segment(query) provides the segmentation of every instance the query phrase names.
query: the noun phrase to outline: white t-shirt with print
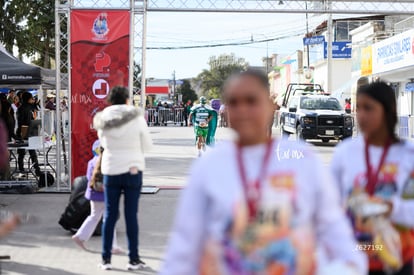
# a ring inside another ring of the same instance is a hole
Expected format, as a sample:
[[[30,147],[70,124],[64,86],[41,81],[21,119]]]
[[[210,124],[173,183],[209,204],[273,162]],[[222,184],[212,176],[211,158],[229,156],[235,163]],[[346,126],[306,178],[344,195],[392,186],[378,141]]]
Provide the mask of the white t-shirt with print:
[[[385,200],[390,200],[393,205],[391,216],[391,220],[395,223],[409,227],[414,227],[414,200],[403,199],[402,196],[412,196],[414,199],[414,145],[408,141],[402,141],[392,145],[389,149],[382,168],[379,173],[377,186],[375,191],[375,195]],[[365,141],[361,136],[354,139],[350,139],[343,142],[336,149],[332,161],[332,171],[334,176],[338,182],[343,203],[356,188],[364,189],[367,181],[366,172],[365,147]],[[369,145],[369,153],[372,171],[377,171],[378,167],[383,151],[382,147]]]
[[[248,222],[245,200],[236,155],[236,145],[231,142],[224,142],[198,160],[192,168],[187,186],[182,195],[164,266],[160,274],[165,275],[200,274],[200,266],[206,257],[215,259],[215,264],[222,274],[314,274],[316,261],[314,255],[317,247],[322,247],[330,259],[355,264],[360,275],[366,273],[366,260],[362,253],[356,251],[351,229],[339,204],[339,197],[329,175],[329,170],[323,168],[320,162],[308,146],[285,141],[274,141],[271,158],[261,188],[260,210],[257,219],[253,222]],[[242,156],[249,184],[253,183],[258,178],[266,148],[264,144],[242,148]],[[250,271],[250,273],[240,273],[241,269]]]

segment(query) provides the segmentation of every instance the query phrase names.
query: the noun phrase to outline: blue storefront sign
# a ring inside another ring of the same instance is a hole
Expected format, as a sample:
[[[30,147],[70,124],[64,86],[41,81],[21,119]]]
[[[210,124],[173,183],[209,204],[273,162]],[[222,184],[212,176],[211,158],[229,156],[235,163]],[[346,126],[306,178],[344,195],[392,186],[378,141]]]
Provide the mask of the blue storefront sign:
[[[332,57],[335,58],[348,58],[348,59],[352,57],[352,51],[351,42],[349,41],[341,42],[343,41],[339,42],[333,42],[332,45]],[[327,56],[327,44],[325,41],[324,46],[324,57],[326,60]]]
[[[311,37],[307,37],[303,38],[303,44],[306,46],[310,45],[323,44],[325,41],[325,37],[323,36],[315,36]]]
[[[414,92],[414,82],[410,82],[406,84],[405,89],[406,92]]]

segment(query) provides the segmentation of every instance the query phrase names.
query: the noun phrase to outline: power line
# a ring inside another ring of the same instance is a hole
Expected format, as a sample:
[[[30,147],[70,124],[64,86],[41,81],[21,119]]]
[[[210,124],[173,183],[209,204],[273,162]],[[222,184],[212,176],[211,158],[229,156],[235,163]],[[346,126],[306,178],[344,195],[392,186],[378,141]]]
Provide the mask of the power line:
[[[302,36],[302,34],[291,34],[289,35],[281,36],[279,37],[260,40],[253,41],[235,42],[226,43],[208,44],[202,45],[180,46],[176,46],[154,47],[148,47],[145,49],[150,50],[176,50],[187,49],[208,48],[222,47],[231,46],[239,46],[253,44],[261,43],[280,40],[295,37]]]

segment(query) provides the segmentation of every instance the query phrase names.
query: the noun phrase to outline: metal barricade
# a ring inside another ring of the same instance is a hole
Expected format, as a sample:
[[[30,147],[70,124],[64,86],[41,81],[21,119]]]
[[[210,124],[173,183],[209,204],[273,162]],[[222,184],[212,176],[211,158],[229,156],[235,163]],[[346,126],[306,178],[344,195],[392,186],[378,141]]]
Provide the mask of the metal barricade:
[[[185,110],[184,108],[175,108],[174,111],[174,118],[175,116],[174,124],[178,126],[184,126],[185,124],[185,119],[186,119],[184,114]]]
[[[277,109],[274,113],[273,127],[274,127],[278,128],[280,123],[279,124],[280,120],[280,111],[278,110]]]
[[[404,139],[409,138],[409,116],[400,116],[398,122],[398,132],[397,132],[399,137]]]
[[[49,135],[57,134],[55,130],[60,128],[57,125],[56,112],[51,110],[44,110],[44,121],[43,130]],[[62,126],[63,134],[67,137],[69,133],[68,129],[69,121],[68,111],[63,111],[62,113],[61,111],[62,121]]]
[[[44,123],[43,127],[44,131],[49,135],[51,135],[56,132],[55,131],[56,120],[55,119],[55,112],[53,111],[48,110],[44,110]]]
[[[360,133],[360,128],[359,130],[358,122],[356,117],[356,113],[352,113],[351,116],[352,114],[353,125],[354,129],[353,127],[353,136],[355,137],[359,135]]]
[[[63,133],[65,137],[68,137],[69,135],[69,112],[67,111],[62,111],[61,113],[62,119]]]
[[[398,136],[404,139],[414,139],[414,116],[410,115],[405,115],[407,116],[400,116],[398,122],[398,128],[397,132]]]
[[[160,126],[167,126],[168,122],[171,121],[171,112],[169,108],[159,108],[158,111],[158,121]]]
[[[407,139],[414,139],[414,116],[408,115],[404,116],[399,116],[398,119],[398,123],[396,129],[396,133],[400,138]],[[353,113],[354,129],[354,136],[358,136],[360,133],[360,129],[359,129],[355,113]]]
[[[168,108],[160,107],[158,108],[147,108],[146,111],[147,118],[147,122],[149,126],[166,126],[170,124],[172,124],[176,126],[184,126],[185,122],[185,119],[184,108]]]
[[[147,122],[149,126],[155,126],[157,122],[157,118],[158,114],[156,109],[154,108],[148,108],[147,110],[146,108],[147,118]]]
[[[228,115],[227,111],[226,111],[219,113],[219,127],[228,127]]]

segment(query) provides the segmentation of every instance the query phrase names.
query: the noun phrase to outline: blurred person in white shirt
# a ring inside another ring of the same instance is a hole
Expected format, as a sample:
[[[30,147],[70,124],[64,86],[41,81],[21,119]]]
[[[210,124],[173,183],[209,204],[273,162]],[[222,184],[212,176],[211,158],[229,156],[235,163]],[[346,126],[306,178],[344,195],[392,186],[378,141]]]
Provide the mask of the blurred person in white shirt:
[[[353,274],[364,275],[367,270],[366,258],[361,251],[355,251],[356,244],[349,224],[339,203],[339,196],[331,179],[329,171],[324,169],[320,161],[308,146],[283,140],[271,140],[268,135],[268,128],[273,108],[269,95],[268,77],[260,72],[249,70],[231,77],[224,86],[224,99],[229,116],[229,123],[238,136],[236,141],[223,142],[194,163],[185,189],[182,195],[161,275],[222,275],[233,274],[248,275],[269,274],[273,275],[326,274],[332,275]],[[318,266],[317,248],[323,251],[326,259],[324,266]]]
[[[414,241],[414,147],[412,142],[399,139],[394,132],[398,121],[395,94],[392,88],[387,83],[377,82],[367,85],[366,81],[357,91],[357,120],[362,134],[354,139],[349,139],[337,146],[332,161],[332,170],[341,191],[341,199],[347,210],[354,229],[355,236],[359,242],[358,249],[365,252],[369,258],[370,275],[413,275]],[[387,230],[384,232],[384,225],[388,225]]]

